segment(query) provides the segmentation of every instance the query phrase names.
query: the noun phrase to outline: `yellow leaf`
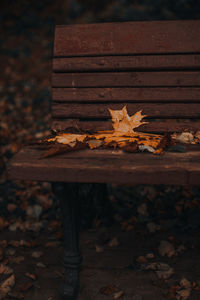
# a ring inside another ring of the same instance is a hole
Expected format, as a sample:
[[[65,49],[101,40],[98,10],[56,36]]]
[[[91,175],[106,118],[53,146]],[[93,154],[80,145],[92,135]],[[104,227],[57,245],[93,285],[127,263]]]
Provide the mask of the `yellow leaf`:
[[[148,123],[149,122],[141,122],[141,120],[147,115],[143,115],[141,114],[142,110],[141,110],[137,112],[132,116],[129,116],[127,110],[126,106],[125,106],[121,109],[123,110],[113,110],[109,109],[109,111],[111,115],[113,123],[113,127],[115,132],[124,133],[129,134],[127,133],[132,133],[135,131],[132,129],[139,127],[140,125]]]

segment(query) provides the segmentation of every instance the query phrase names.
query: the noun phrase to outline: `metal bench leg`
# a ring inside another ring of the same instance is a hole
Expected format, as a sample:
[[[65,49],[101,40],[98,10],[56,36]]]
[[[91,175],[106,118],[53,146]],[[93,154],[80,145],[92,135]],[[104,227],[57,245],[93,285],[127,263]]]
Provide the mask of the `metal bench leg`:
[[[82,258],[80,254],[79,247],[79,230],[80,216],[79,193],[79,184],[75,183],[53,183],[52,186],[56,197],[59,197],[64,220],[64,241],[65,253],[64,257],[65,273],[66,271],[64,285],[61,291],[62,297],[63,300],[78,300],[79,284],[79,275]]]

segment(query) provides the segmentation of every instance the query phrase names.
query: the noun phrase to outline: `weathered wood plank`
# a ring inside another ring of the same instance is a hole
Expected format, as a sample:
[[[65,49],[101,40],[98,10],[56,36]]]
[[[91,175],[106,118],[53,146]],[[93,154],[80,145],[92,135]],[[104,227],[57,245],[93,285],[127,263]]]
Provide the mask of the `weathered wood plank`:
[[[108,102],[118,102],[122,101],[131,102],[141,102],[139,101],[148,102],[162,102],[200,102],[200,88],[196,87],[172,87],[168,88],[164,87],[160,88],[153,87],[145,88],[119,88],[114,88],[52,88],[52,97],[54,101],[59,102],[99,102],[103,101]]]
[[[136,131],[147,132],[182,132],[185,130],[194,131],[198,131],[200,127],[200,121],[198,120],[184,120],[178,119],[180,120],[169,119],[159,120],[159,119],[153,122],[151,121],[153,120],[148,120],[149,122],[148,124],[142,125],[137,129],[136,127]],[[53,119],[52,121],[51,128],[56,131],[62,131],[72,127],[79,129],[82,131],[90,132],[107,130],[111,130],[113,129],[111,121],[84,121],[77,119],[69,119],[65,120],[61,119]]]
[[[67,25],[61,26],[57,26],[55,31],[54,56],[67,56],[102,55],[139,54],[166,53],[189,53],[200,52],[200,38],[196,38],[200,36],[200,20],[187,20],[185,21],[156,21],[134,22],[103,23],[97,24]]]
[[[52,78],[52,87],[121,87],[154,86],[200,86],[200,71],[184,71],[162,72],[158,71],[156,72],[112,72],[86,73],[53,73]]]
[[[124,56],[115,56],[93,57],[81,57],[59,58],[53,58],[53,72],[71,72],[96,71],[111,71],[116,70],[120,71],[127,70],[150,70],[154,69],[158,70],[167,69],[196,69],[200,68],[200,55],[179,55],[173,54],[175,55],[162,55]]]
[[[68,158],[67,154],[60,155],[45,159],[40,159],[42,152],[36,149],[24,148],[11,160],[8,168],[9,178],[32,180],[71,182],[101,182],[127,184],[186,184],[190,181],[191,184],[196,184],[196,176],[199,176],[200,170],[199,152],[177,153],[166,153],[162,156],[156,156],[149,153],[145,153],[123,154],[123,156],[113,154],[113,158],[109,156],[104,155],[96,157],[79,158],[77,152],[77,157],[72,158]],[[195,174],[190,168],[195,166]]]
[[[127,106],[127,110],[129,115],[133,115],[137,111],[142,109],[144,114],[152,118],[173,117],[196,118],[200,118],[200,103],[191,104],[183,103],[142,103],[144,104],[138,103],[129,103]],[[122,109],[126,103],[114,103],[106,104],[102,103],[96,104],[80,104],[54,103],[52,106],[52,114],[53,118],[110,118],[109,108],[116,110]]]

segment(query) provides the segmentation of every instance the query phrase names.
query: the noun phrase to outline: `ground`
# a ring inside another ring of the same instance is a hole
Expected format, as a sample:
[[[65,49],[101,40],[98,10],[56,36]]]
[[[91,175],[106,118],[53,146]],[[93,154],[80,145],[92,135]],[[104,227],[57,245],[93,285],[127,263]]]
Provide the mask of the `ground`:
[[[100,228],[81,231],[81,245],[83,256],[83,262],[81,272],[81,279],[80,300],[101,299],[113,299],[115,292],[112,293],[112,285],[116,286],[116,291],[123,291],[124,295],[119,299],[127,300],[178,299],[171,297],[177,293],[170,293],[170,289],[177,291],[176,287],[180,285],[180,280],[184,278],[189,280],[193,286],[191,292],[189,299],[196,300],[200,298],[200,280],[199,271],[200,265],[199,258],[200,236],[199,231],[193,230],[190,235],[182,233],[175,234],[171,231],[161,231],[152,234],[145,230],[143,231],[139,230],[123,231],[120,225],[115,224],[108,228]],[[16,285],[5,299],[21,299],[38,300],[55,300],[59,299],[59,288],[62,283],[64,269],[62,263],[63,252],[62,241],[62,231],[58,223],[52,222],[49,226],[44,228],[40,233],[29,231],[24,233],[20,232],[14,233],[7,230],[1,234],[1,245],[4,238],[10,246],[3,248],[6,259],[10,267],[14,269],[14,273],[16,277]],[[174,275],[166,279],[159,279],[155,271],[149,270],[145,270],[141,267],[156,262],[160,262],[165,263],[174,268]],[[180,253],[171,257],[162,257],[159,253],[158,248],[161,240],[171,241],[177,250],[179,245],[184,245],[184,250]],[[16,240],[29,241],[29,246],[24,246],[14,245]],[[145,260],[144,257],[150,253],[155,256]],[[103,294],[103,287],[107,287],[108,296]],[[27,273],[32,274],[33,279],[27,276]],[[109,245],[111,240],[114,242]]]

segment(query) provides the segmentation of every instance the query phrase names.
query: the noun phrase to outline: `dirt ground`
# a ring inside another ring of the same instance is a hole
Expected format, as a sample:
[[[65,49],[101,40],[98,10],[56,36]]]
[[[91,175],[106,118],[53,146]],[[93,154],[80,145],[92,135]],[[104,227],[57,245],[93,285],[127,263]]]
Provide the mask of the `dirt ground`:
[[[173,296],[177,296],[179,290],[183,290],[180,283],[183,278],[189,280],[191,284],[190,296],[188,299],[195,300],[200,299],[200,276],[199,272],[200,264],[199,258],[200,236],[199,231],[192,231],[188,234],[174,234],[170,231],[163,231],[152,234],[146,231],[123,231],[119,225],[114,225],[111,227],[86,230],[82,231],[81,238],[81,245],[83,257],[83,262],[81,272],[81,286],[79,300],[89,300],[94,299],[98,300],[115,299],[114,295],[122,290],[123,294],[119,299],[126,300],[148,300],[157,299],[161,300],[174,299]],[[59,288],[62,284],[64,269],[62,263],[63,252],[62,241],[62,231],[60,227],[53,227],[49,226],[39,233],[27,232],[26,233],[5,231],[1,235],[1,245],[4,239],[11,245],[4,248],[4,257],[8,262],[9,266],[13,269],[16,279],[15,287],[10,291],[9,296],[5,297],[6,300],[15,299],[40,300],[55,300],[59,299]],[[158,262],[166,264],[173,268],[174,273],[167,279],[159,278],[155,270],[144,270],[144,265],[151,265]],[[161,256],[158,250],[161,240],[171,241],[176,251],[180,245],[184,245],[184,249],[179,253],[171,257]],[[28,242],[33,245],[25,246],[14,245],[14,241],[20,241],[20,240]],[[27,274],[31,274],[33,278],[30,278]],[[115,292],[111,292],[115,285]]]

